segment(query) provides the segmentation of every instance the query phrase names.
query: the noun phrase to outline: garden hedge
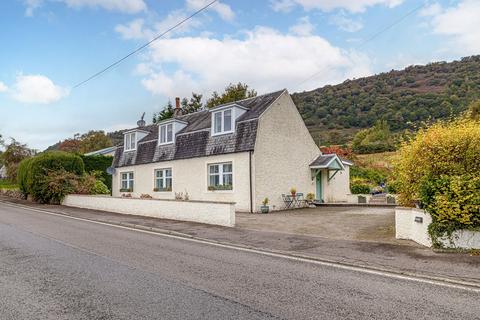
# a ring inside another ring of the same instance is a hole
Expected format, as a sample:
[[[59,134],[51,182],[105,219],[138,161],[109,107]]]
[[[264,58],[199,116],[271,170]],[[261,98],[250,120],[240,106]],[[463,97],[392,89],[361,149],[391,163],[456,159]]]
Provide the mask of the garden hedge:
[[[20,163],[18,175],[18,181],[21,191],[26,195],[32,195],[33,199],[42,203],[48,203],[52,200],[48,182],[48,175],[52,172],[64,171],[79,176],[84,176],[84,164],[82,160],[79,156],[70,153],[58,151],[53,151],[40,154],[32,158],[26,159]]]
[[[106,170],[108,167],[112,166],[113,157],[109,156],[97,155],[88,156],[84,155],[80,155],[84,163],[85,168],[85,172],[90,173],[95,172],[101,172],[100,178],[111,191],[112,185],[112,176],[107,173]]]

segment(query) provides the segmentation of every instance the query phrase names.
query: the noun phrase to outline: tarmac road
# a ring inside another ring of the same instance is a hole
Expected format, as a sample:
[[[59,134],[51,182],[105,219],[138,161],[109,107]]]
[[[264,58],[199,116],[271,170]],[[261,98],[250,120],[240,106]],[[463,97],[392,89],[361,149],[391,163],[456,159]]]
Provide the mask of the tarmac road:
[[[0,319],[271,319],[480,319],[479,291],[350,270],[250,252],[242,251],[158,235],[61,217],[0,204]]]

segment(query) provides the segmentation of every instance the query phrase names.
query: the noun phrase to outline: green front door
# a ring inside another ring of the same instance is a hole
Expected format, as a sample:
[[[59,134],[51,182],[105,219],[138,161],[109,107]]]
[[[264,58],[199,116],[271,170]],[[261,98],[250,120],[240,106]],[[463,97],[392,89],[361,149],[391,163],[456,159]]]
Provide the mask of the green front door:
[[[316,200],[323,202],[322,182],[322,173],[323,172],[319,171],[316,176]]]

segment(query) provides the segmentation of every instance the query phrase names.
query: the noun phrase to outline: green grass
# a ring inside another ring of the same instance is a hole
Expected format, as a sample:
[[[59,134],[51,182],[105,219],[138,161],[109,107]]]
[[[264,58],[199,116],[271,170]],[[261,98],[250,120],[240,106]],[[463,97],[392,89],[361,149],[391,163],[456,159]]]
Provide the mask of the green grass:
[[[0,179],[0,189],[6,189],[11,190],[18,189],[18,185],[9,181],[4,179]]]

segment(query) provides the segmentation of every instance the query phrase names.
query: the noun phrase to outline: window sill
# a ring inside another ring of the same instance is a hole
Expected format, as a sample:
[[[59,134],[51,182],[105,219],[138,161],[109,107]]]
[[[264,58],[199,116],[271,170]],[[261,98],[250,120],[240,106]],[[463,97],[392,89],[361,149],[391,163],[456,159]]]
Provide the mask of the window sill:
[[[129,192],[129,193],[134,191],[132,190],[134,189],[120,189],[119,192]]]
[[[171,194],[172,190],[173,189],[159,189],[155,188],[154,187],[153,192],[161,192],[166,193],[170,192]]]
[[[124,152],[134,152],[138,149],[134,148],[136,149],[127,149],[129,150],[125,149],[124,148]]]
[[[228,188],[218,187],[208,187],[207,190],[209,192],[233,192],[233,187]]]
[[[174,141],[169,142],[159,143],[158,146],[161,146],[174,144]]]
[[[212,133],[211,136],[218,136],[223,135],[232,134],[236,131],[231,130],[233,131],[222,132],[216,133]]]

